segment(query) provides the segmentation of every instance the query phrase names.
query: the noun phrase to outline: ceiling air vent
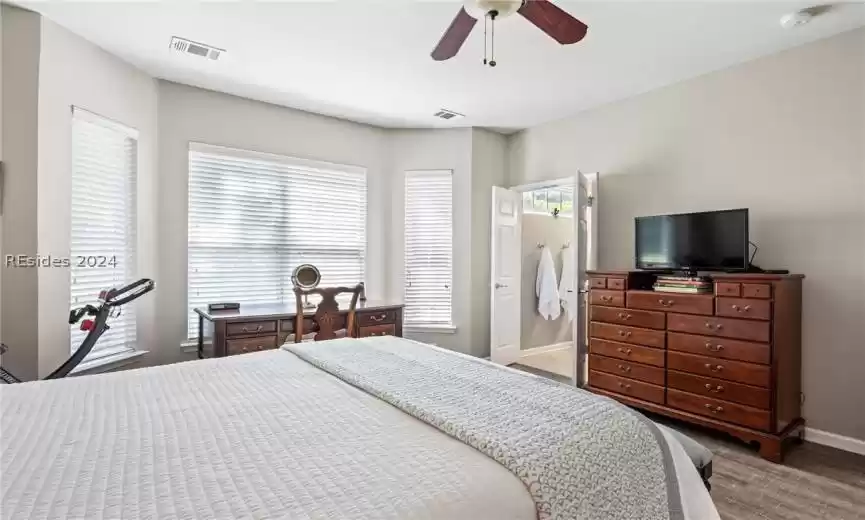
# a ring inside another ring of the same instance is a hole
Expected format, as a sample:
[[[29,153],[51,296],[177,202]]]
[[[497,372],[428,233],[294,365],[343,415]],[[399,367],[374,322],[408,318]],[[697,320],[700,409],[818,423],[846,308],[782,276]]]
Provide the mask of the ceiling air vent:
[[[436,117],[445,120],[452,120],[461,118],[466,116],[459,113],[445,109],[441,109],[433,115]]]
[[[177,52],[188,54],[199,57],[206,58],[216,61],[226,50],[217,48],[204,44],[177,37],[171,37],[170,48]]]

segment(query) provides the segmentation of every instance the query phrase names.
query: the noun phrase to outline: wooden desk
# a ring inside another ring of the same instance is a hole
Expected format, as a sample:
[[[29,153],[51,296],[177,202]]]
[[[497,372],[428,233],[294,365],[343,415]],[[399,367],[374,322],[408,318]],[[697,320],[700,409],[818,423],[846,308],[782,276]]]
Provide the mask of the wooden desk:
[[[198,358],[219,357],[277,348],[293,336],[297,312],[295,303],[288,304],[257,304],[241,305],[239,310],[209,312],[207,309],[194,308],[199,317]],[[357,337],[380,336],[387,335],[402,336],[402,314],[403,304],[394,301],[368,300],[364,302],[359,302],[356,309],[355,330]],[[313,309],[306,311],[304,330],[311,330]]]

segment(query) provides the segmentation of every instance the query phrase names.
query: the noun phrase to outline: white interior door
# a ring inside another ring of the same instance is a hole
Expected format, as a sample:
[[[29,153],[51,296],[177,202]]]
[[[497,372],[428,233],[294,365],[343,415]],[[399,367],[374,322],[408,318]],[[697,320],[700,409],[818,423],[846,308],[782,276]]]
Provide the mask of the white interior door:
[[[587,301],[588,289],[587,269],[597,269],[597,215],[595,211],[598,173],[584,174],[578,172],[576,176],[575,204],[576,232],[575,242],[577,246],[576,263],[576,285],[579,289],[577,316],[574,322],[574,334],[576,349],[575,362],[574,383],[579,386],[583,386],[587,380],[588,374],[588,329],[589,321]]]
[[[520,356],[520,342],[521,338],[520,321],[521,251],[521,194],[515,191],[493,186],[492,191],[491,260],[491,344],[490,348],[491,360],[496,363],[507,365],[517,362]]]

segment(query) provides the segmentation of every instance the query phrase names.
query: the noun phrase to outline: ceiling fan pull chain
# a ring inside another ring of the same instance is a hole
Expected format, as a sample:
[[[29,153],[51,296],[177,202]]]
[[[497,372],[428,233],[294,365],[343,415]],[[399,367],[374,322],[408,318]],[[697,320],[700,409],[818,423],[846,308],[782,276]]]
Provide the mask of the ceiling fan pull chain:
[[[484,50],[483,65],[487,65],[488,62],[487,57],[487,35],[488,19],[486,15],[484,18]]]
[[[490,12],[490,14],[492,21],[491,36],[490,40],[491,50],[489,66],[494,67],[496,66],[495,55],[495,23],[498,12],[494,10]]]

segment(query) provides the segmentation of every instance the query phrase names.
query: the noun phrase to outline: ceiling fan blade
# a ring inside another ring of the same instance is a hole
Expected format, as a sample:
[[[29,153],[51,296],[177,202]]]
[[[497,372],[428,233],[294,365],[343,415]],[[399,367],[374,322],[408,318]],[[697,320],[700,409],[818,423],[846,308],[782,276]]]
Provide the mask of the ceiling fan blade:
[[[432,58],[437,61],[442,61],[454,57],[468,37],[477,20],[467,13],[466,9],[462,7],[452,22],[431,54]]]
[[[585,37],[588,27],[583,23],[547,0],[527,0],[518,12],[533,24],[562,45],[577,43]]]

